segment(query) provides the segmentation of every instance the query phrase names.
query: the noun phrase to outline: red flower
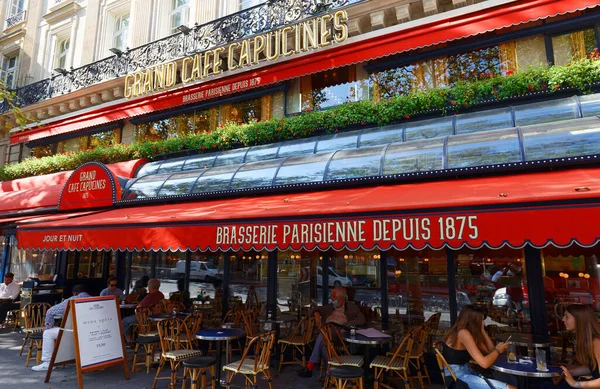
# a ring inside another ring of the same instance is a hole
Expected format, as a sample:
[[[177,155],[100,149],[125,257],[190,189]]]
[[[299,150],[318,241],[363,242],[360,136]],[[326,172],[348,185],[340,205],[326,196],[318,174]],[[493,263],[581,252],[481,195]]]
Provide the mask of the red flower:
[[[535,88],[531,85],[528,86],[528,87],[530,91],[533,91],[534,89]]]
[[[201,147],[201,150],[205,150],[206,148],[203,144]]]
[[[364,120],[363,122],[362,120],[361,125],[363,125],[364,127],[365,123]]]
[[[281,131],[281,127],[279,127],[278,126],[277,131]]]
[[[513,74],[514,72],[514,70],[508,70],[506,73],[507,76],[509,76]]]
[[[555,85],[554,86],[555,90],[556,89],[560,88],[560,86],[561,85],[557,84]]]
[[[213,143],[212,148],[217,148],[217,146],[218,145],[214,144]]]
[[[451,101],[451,105],[456,105],[456,102],[455,101]]]
[[[410,115],[406,115],[405,117],[406,119],[410,119]]]

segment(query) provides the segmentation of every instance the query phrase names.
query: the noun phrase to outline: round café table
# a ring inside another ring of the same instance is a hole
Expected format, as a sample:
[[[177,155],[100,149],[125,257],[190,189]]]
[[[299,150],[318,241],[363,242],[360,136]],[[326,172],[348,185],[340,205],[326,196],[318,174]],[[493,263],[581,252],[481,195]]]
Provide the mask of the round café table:
[[[535,347],[540,348],[544,348],[551,347],[552,343],[549,341],[548,337],[537,335],[532,334],[516,333],[504,333],[496,335],[495,339],[501,342],[505,342],[511,336],[510,342],[516,345],[530,348]]]
[[[371,351],[373,348],[381,346],[392,342],[393,338],[392,336],[373,337],[369,337],[356,333],[355,335],[351,335],[350,331],[347,330],[342,333],[342,337],[346,342],[365,346],[365,352],[363,364],[365,380],[368,388],[372,383],[372,377],[371,373],[370,364],[373,358]]]
[[[216,355],[215,378],[217,388],[223,388],[224,383],[221,380],[222,360],[221,356],[222,352],[222,342],[241,338],[245,335],[245,331],[235,328],[217,328],[213,329],[207,329],[201,330],[196,333],[196,338],[200,340],[212,341],[216,341]],[[226,365],[228,358],[226,349]]]
[[[160,314],[156,314],[148,316],[149,321],[156,321],[156,322],[167,319],[174,319],[174,318],[178,319],[182,319],[186,318],[189,314],[181,313],[174,314],[172,313],[164,313]]]
[[[536,367],[536,360],[532,359],[532,364],[508,363],[507,356],[505,355],[500,355],[491,367],[492,370],[516,376],[519,382],[518,388],[529,388],[528,381],[530,379],[539,379],[550,378],[561,375],[562,371],[560,367],[548,365],[548,371],[539,371]]]

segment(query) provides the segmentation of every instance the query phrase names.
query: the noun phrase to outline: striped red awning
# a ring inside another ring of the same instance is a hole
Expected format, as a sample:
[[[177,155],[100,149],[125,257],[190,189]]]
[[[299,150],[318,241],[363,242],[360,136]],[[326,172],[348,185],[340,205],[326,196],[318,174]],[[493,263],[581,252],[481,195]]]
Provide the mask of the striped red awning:
[[[577,170],[432,182],[241,198],[117,209],[73,219],[18,226],[17,231],[18,247],[28,249],[70,250],[179,250],[224,251],[228,250],[373,249],[440,248],[522,247],[527,243],[539,248],[551,244],[561,247],[577,244],[584,247],[594,246],[600,238],[600,231],[584,221],[600,218],[600,169],[575,169]]]

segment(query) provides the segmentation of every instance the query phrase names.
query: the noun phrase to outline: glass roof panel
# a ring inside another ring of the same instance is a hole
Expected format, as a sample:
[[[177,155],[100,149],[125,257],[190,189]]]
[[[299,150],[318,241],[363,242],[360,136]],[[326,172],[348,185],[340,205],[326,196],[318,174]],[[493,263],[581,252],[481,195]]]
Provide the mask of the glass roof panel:
[[[273,179],[277,170],[277,168],[281,163],[283,159],[272,159],[267,161],[261,161],[244,164],[235,175],[231,184],[231,189],[240,189],[260,187],[268,186],[272,186]]]
[[[187,170],[204,169],[212,167],[215,160],[218,154],[219,153],[213,153],[209,154],[201,154],[189,157],[186,161],[183,167],[183,170]]]
[[[512,162],[518,162],[522,161],[518,134],[516,128],[511,129],[499,130],[487,132],[453,136],[449,137],[447,153],[447,168],[455,168],[488,165]]]
[[[585,117],[600,115],[600,94],[593,94],[591,95],[587,95],[579,96],[584,118]]]
[[[327,162],[334,153],[323,153],[323,154],[300,156],[288,158],[283,164],[279,170],[275,182],[276,185],[281,185],[311,182],[322,182]]]
[[[163,162],[160,166],[158,172],[159,173],[163,173],[181,171],[183,166],[185,162],[188,157],[186,156],[187,157],[174,158],[168,159],[164,161]]]
[[[595,154],[600,154],[600,120],[595,117],[585,119],[577,120],[577,122],[567,121],[549,124],[542,126],[533,126],[522,128],[526,160],[529,161],[561,157],[581,156]]]
[[[220,166],[229,165],[240,164],[244,162],[244,158],[249,148],[243,148],[241,149],[237,149],[224,151],[218,155],[216,160],[214,166]]]
[[[193,170],[195,171],[190,171],[175,173],[169,178],[167,180],[159,191],[158,196],[163,196],[182,195],[189,194],[192,188],[198,177],[206,170]]]
[[[326,180],[334,180],[360,177],[377,176],[379,175],[382,160],[382,156],[386,146],[374,146],[364,148],[338,151],[334,155],[328,167],[327,171]]]
[[[573,98],[565,98],[551,101],[546,101],[522,105],[514,107],[516,124],[518,126],[524,126],[552,122],[569,119],[573,119],[578,117],[578,106]]]
[[[404,123],[382,127],[366,129],[363,131],[359,141],[359,147],[362,147],[391,144],[390,143],[402,142],[402,136],[404,125]]]
[[[443,168],[443,152],[444,138],[438,138],[429,140],[390,144],[384,156],[383,175],[435,170],[439,170]]]
[[[462,134],[509,128],[513,126],[512,116],[510,107],[503,108],[456,115],[456,134]]]
[[[270,144],[266,145],[258,146],[250,148],[245,158],[245,162],[252,162],[264,160],[272,159],[276,158],[277,152],[279,148],[279,144]]]
[[[152,174],[156,174],[160,166],[164,161],[160,160],[162,161],[155,161],[144,164],[136,174],[136,177],[141,177]]]
[[[357,139],[360,131],[350,131],[352,132],[333,134],[325,135],[320,138],[317,144],[317,153],[341,150],[341,149],[356,148],[357,146]]]
[[[205,193],[228,190],[229,184],[232,177],[239,167],[239,165],[227,165],[211,168],[204,173],[198,180],[192,189],[192,193]]]
[[[124,198],[130,199],[133,198],[149,198],[156,197],[158,191],[165,181],[167,179],[173,174],[171,173],[160,174],[148,175],[140,178],[131,184],[126,194],[124,194]]]
[[[319,138],[311,138],[307,139],[303,139],[291,141],[283,142],[280,147],[278,157],[288,157],[302,155],[310,154],[314,154],[315,144]]]
[[[407,123],[405,133],[406,139],[404,140],[409,141],[427,139],[452,135],[453,131],[453,116],[431,119],[430,119]]]

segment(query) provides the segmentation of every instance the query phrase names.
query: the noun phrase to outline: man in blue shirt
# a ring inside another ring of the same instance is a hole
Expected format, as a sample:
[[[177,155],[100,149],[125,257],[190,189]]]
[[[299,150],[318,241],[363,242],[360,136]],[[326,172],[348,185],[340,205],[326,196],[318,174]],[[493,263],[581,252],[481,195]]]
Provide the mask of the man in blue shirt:
[[[100,292],[100,296],[115,296],[122,300],[126,299],[125,298],[125,295],[122,290],[117,287],[117,277],[113,276],[110,276],[107,281],[107,285],[108,287],[104,289]]]
[[[49,367],[49,362],[52,356],[54,348],[54,344],[59,332],[59,328],[54,326],[54,321],[56,316],[63,316],[67,306],[69,304],[69,300],[82,298],[91,297],[85,290],[85,286],[81,284],[74,286],[72,290],[73,296],[52,307],[46,312],[45,323],[46,328],[43,333],[43,342],[41,364],[32,367],[32,370],[37,371],[47,371]]]

